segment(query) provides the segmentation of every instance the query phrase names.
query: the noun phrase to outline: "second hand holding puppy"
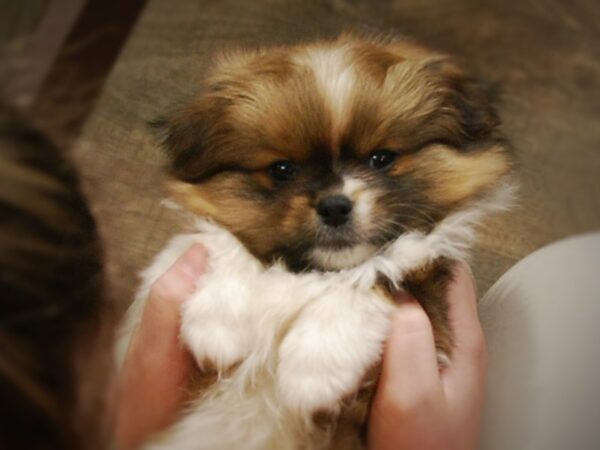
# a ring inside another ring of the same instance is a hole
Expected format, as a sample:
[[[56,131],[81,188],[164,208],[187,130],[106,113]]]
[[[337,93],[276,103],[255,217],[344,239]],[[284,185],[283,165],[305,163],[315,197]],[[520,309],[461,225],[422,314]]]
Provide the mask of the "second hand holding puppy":
[[[381,377],[371,410],[368,441],[370,450],[473,450],[477,448],[480,429],[486,359],[485,341],[478,315],[475,288],[468,267],[459,264],[453,271],[454,277],[448,288],[446,297],[450,308],[449,315],[455,331],[456,346],[451,364],[440,371],[438,367],[431,323],[419,303],[409,295],[402,293],[400,306],[394,315],[392,331],[386,346]]]

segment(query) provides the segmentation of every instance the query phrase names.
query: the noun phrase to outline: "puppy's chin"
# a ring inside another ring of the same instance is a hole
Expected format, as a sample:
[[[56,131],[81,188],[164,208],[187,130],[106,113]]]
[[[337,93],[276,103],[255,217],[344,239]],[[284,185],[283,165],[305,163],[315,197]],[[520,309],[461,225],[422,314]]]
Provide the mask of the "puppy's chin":
[[[310,259],[315,266],[323,270],[341,270],[356,267],[370,258],[378,251],[376,246],[369,244],[357,244],[350,247],[342,248],[326,248],[318,247],[312,250],[310,254]]]

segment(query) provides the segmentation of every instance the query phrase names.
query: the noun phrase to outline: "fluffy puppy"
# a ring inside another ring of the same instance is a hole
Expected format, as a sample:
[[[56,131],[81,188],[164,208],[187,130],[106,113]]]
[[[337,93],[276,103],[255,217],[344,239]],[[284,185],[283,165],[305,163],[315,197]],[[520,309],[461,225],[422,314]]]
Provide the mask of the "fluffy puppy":
[[[485,212],[503,207],[510,196],[511,157],[488,92],[451,59],[405,40],[364,38],[343,34],[338,40],[288,47],[238,52],[221,57],[200,93],[189,103],[158,123],[165,131],[165,145],[172,162],[171,192],[175,200],[198,219],[195,232],[175,238],[146,272],[138,300],[130,312],[123,342],[138,321],[149,284],[192,242],[202,242],[211,253],[211,266],[182,310],[182,338],[199,362],[201,383],[193,391],[189,410],[171,430],[147,445],[154,449],[339,449],[362,448],[361,435],[394,305],[392,291],[406,288],[420,300],[432,321],[441,364],[451,364],[452,335],[443,298],[453,260],[462,259],[473,236],[473,227]]]

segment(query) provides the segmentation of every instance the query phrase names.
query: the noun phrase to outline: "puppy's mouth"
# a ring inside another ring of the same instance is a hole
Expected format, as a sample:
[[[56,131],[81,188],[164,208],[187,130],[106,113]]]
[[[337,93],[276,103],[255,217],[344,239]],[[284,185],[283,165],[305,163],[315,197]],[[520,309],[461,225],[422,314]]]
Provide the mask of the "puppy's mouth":
[[[338,251],[348,249],[360,244],[360,243],[357,239],[344,237],[329,237],[331,238],[320,239],[315,243],[315,247],[325,250],[332,251]]]
[[[353,224],[349,223],[342,226],[334,228],[323,226],[318,228],[315,236],[314,237],[314,246],[317,247],[330,250],[341,250],[349,248],[364,242],[363,238]]]
[[[310,253],[310,258],[314,265],[324,270],[340,270],[355,267],[364,262],[371,257],[377,252],[377,247],[371,244],[365,243],[357,243],[342,245],[338,242],[337,245],[321,246],[314,247]]]
[[[309,253],[309,258],[314,266],[326,271],[348,269],[359,265],[374,255],[377,251],[377,247],[366,240],[364,236],[361,236],[351,222],[347,224],[336,228],[324,227],[319,229],[313,247]]]

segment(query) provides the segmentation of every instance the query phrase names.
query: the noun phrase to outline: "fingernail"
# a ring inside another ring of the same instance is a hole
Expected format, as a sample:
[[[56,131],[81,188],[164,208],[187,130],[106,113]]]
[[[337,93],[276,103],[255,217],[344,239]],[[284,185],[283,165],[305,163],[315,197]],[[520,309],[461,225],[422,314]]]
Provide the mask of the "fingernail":
[[[474,275],[470,266],[466,263],[460,263],[460,264],[466,271],[469,275],[472,281],[474,282],[475,280]]]
[[[475,281],[473,273],[471,268],[467,263],[463,262],[458,262],[454,265],[453,269],[454,275],[455,273],[455,278],[459,279],[461,278],[468,278],[473,283],[471,284],[475,284]],[[463,277],[463,272],[465,276]]]
[[[200,276],[205,271],[207,256],[207,251],[201,244],[195,244],[186,251],[179,263],[179,266],[182,274],[187,277],[194,280]]]
[[[461,281],[462,279],[462,285],[465,292],[469,294],[469,296],[473,297],[475,305],[477,304],[477,291],[475,279],[472,271],[469,265],[463,262],[460,262],[455,265],[454,269],[455,279]]]

